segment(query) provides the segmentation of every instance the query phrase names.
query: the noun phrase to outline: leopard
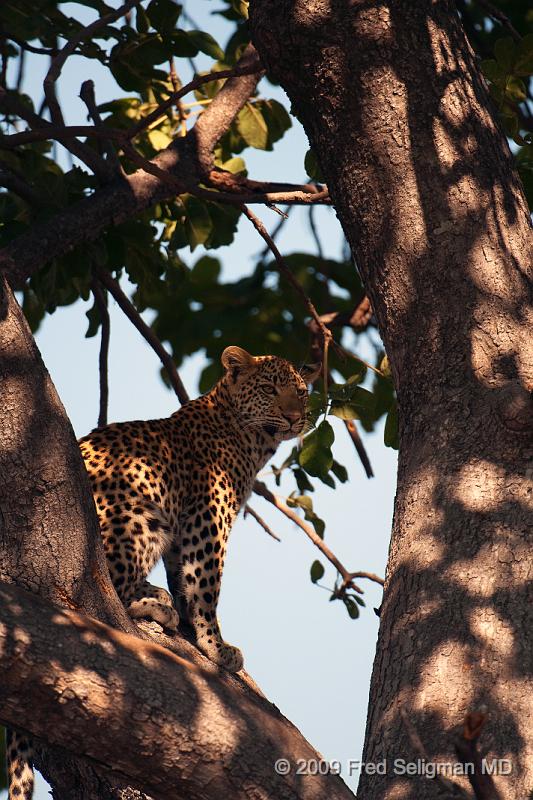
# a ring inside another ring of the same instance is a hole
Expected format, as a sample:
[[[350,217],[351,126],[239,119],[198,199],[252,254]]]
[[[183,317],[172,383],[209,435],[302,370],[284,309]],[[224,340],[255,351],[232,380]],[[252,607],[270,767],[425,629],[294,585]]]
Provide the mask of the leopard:
[[[208,393],[188,402],[168,418],[113,423],[96,429],[78,442],[91,485],[111,581],[132,620],[155,622],[172,636],[183,625],[192,630],[198,649],[214,664],[234,674],[244,668],[241,650],[223,640],[217,615],[217,608],[229,534],[238,514],[250,497],[255,479],[282,442],[300,436],[306,427],[308,388],[320,374],[321,364],[304,365],[300,370],[283,357],[272,355],[254,356],[236,344],[225,348],[221,355],[222,377]],[[33,776],[26,766],[32,750],[26,738],[10,732],[8,767],[11,800],[31,800]],[[161,557],[165,566],[169,591],[149,584],[147,576]]]

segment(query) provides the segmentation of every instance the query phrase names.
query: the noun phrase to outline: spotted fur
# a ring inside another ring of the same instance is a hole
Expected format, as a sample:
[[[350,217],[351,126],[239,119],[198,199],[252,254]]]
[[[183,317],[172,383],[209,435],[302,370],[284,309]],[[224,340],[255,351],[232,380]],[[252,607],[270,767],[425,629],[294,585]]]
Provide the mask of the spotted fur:
[[[111,578],[131,617],[153,619],[172,632],[176,630],[181,615],[194,629],[198,646],[210,660],[232,672],[242,669],[242,652],[222,639],[216,613],[228,535],[237,514],[250,494],[255,477],[282,442],[300,434],[305,425],[307,386],[317,375],[319,367],[305,367],[299,372],[285,359],[272,356],[254,357],[238,347],[228,347],[221,356],[225,374],[210,393],[188,403],[169,418],[113,424],[92,432],[79,443],[91,483]],[[19,734],[10,733],[8,753],[11,800],[32,800],[31,745]],[[171,592],[150,585],[145,577],[162,555]]]
[[[113,424],[93,432],[79,443],[91,481],[111,577],[117,591],[132,617],[149,617],[172,631],[178,626],[178,613],[194,628],[199,648],[214,662],[233,672],[243,667],[240,650],[225,643],[221,637],[216,612],[228,536],[236,515],[250,494],[255,477],[282,441],[298,435],[304,427],[307,390],[305,379],[287,360],[272,356],[255,358],[237,346],[225,349],[222,359],[226,374],[209,393],[185,405],[168,419]],[[172,597],[147,583],[146,575],[163,555]]]

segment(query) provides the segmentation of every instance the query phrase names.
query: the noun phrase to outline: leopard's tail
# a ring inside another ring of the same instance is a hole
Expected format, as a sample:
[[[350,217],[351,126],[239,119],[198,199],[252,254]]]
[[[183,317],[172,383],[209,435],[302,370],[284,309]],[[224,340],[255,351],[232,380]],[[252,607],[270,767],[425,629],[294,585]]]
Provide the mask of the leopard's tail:
[[[32,800],[34,783],[33,756],[33,748],[29,738],[10,729],[6,729],[6,736],[7,773],[9,790],[8,794],[9,800]]]

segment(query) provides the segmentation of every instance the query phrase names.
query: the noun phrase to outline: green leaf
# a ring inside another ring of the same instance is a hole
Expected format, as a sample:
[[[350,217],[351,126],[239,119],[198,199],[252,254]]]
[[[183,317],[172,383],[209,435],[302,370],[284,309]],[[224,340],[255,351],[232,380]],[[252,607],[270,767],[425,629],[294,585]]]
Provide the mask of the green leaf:
[[[312,564],[310,570],[311,581],[316,584],[323,576],[325,572],[323,565],[316,559]]]
[[[277,141],[282,138],[284,134],[292,125],[291,119],[287,111],[283,105],[276,100],[270,99],[258,102],[260,106],[268,128],[268,139],[269,147],[266,149],[272,149],[272,145]]]
[[[486,78],[493,82],[504,79],[506,74],[502,69],[500,64],[496,60],[492,59],[488,59],[482,61],[480,66],[482,71]]]
[[[372,419],[375,412],[375,399],[373,394],[367,390],[357,385],[348,400],[336,399],[333,400],[329,413],[344,420],[360,419],[365,420]]]
[[[175,29],[177,22],[182,10],[182,6],[170,0],[151,0],[146,10],[146,13],[153,27],[157,30],[163,33],[172,33]]]
[[[242,174],[246,175],[247,173],[245,161],[239,157],[233,157],[220,165],[223,169],[233,174]]]
[[[519,78],[512,76],[507,79],[505,86],[505,93],[510,99],[516,103],[522,103],[527,97],[527,91],[524,82]]]
[[[398,423],[398,408],[397,403],[395,400],[387,415],[384,432],[384,444],[388,447],[398,450],[399,446]]]
[[[343,601],[347,609],[349,615],[351,619],[357,619],[360,615],[359,607],[358,606],[351,597],[347,596],[343,596]]]
[[[313,492],[314,490],[314,486],[309,480],[304,470],[297,468],[293,470],[294,476],[298,489],[302,493],[306,491]]]
[[[92,306],[86,313],[87,318],[89,323],[88,328],[85,334],[85,338],[89,338],[94,337],[97,333],[100,327],[101,323],[101,319],[100,312],[95,301]]]
[[[191,274],[191,281],[195,284],[203,287],[216,284],[221,270],[221,266],[219,260],[210,256],[206,255],[198,260],[192,269]]]
[[[313,525],[318,536],[323,540],[325,529],[325,524],[323,520],[318,517],[313,508],[313,500],[308,496],[302,495],[300,496],[290,496],[287,500],[287,504],[291,507],[299,507],[303,509],[305,518],[308,521]]]
[[[170,34],[169,39],[171,43],[172,52],[175,56],[189,58],[196,56],[199,49],[195,43],[193,38],[189,37],[188,32],[181,29],[177,29]]]
[[[348,472],[346,468],[338,462],[334,460],[332,464],[331,470],[337,479],[342,483],[347,482],[348,478]]]
[[[136,9],[136,28],[138,32],[142,34],[148,32],[150,27],[150,21],[145,11],[139,4]]]
[[[331,383],[328,388],[328,393],[334,401],[348,401],[358,393],[358,384],[362,382],[366,375],[366,367],[360,364],[360,368],[356,373],[349,377],[347,381],[343,384],[339,384]]]
[[[379,370],[383,373],[384,377],[392,379],[392,374],[388,357],[387,355],[384,355],[379,365]]]
[[[263,115],[255,103],[248,102],[239,113],[237,120],[237,127],[240,134],[248,145],[257,149],[266,150],[269,142],[268,127]]]
[[[205,203],[191,195],[183,195],[182,200],[186,214],[185,226],[186,234],[192,252],[198,244],[203,244],[207,240],[212,231],[213,227],[212,221]]]
[[[198,30],[186,31],[189,37],[197,48],[197,49],[216,60],[220,61],[224,61],[224,52],[214,38],[209,33]]]
[[[334,441],[334,433],[332,427],[327,421],[323,421],[318,427],[304,438],[303,444],[299,454],[299,464],[310,475],[321,478],[327,475],[333,464],[333,458],[331,450],[331,446]]]
[[[527,76],[533,74],[533,33],[530,33],[522,38],[517,48],[517,52],[513,69],[514,74],[518,76]]]
[[[497,61],[503,71],[508,74],[512,73],[512,67],[515,55],[515,45],[513,39],[509,36],[497,40],[494,46],[494,53]]]
[[[321,183],[325,182],[317,159],[314,151],[310,149],[307,152],[304,159],[304,167],[307,174],[311,179],[317,182]]]
[[[168,135],[157,129],[153,129],[148,132],[147,136],[151,144],[155,151],[158,151],[164,149],[169,145],[172,140]]]

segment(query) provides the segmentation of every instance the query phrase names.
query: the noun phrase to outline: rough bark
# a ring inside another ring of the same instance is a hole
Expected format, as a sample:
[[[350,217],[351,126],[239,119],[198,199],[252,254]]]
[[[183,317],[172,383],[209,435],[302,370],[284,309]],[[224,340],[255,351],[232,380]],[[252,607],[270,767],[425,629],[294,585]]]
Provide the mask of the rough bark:
[[[169,800],[218,800],[227,796],[235,800],[276,798],[280,800],[347,800],[354,797],[339,776],[297,776],[294,771],[299,758],[306,762],[321,758],[279,711],[237,676],[231,676],[203,659],[202,667],[159,646],[118,631],[72,611],[60,610],[17,588],[0,584],[0,716],[3,722],[15,726],[23,718],[31,733],[90,758],[99,772],[123,775],[154,797]],[[277,758],[288,758],[293,768],[289,776],[278,775],[274,767]]]
[[[529,214],[510,155],[452,2],[254,0],[251,4],[252,38],[268,70],[284,87],[319,159],[334,204],[368,291],[391,362],[400,406],[400,448],[397,497],[379,639],[373,674],[363,760],[371,763],[387,758],[386,775],[362,775],[359,791],[361,798],[434,798],[440,790],[437,782],[394,774],[393,759],[417,760],[421,754],[402,726],[401,710],[406,711],[431,759],[454,762],[453,731],[468,712],[484,704],[490,712],[491,755],[513,761],[513,776],[495,778],[503,798],[526,798],[533,788],[532,639],[530,561],[531,546],[532,410],[533,367],[531,287],[531,231]]]
[[[37,765],[53,786],[55,800],[143,800],[145,794],[127,785],[128,779],[162,798],[284,798],[310,800],[353,797],[338,777],[296,776],[296,759],[321,759],[297,731],[267,700],[244,673],[237,678],[218,670],[185,638],[156,634],[157,625],[134,626],[121,605],[109,579],[91,493],[74,434],[21,311],[7,283],[1,283],[0,310],[0,722],[31,734],[37,746]],[[277,775],[273,763],[280,757],[291,759],[292,770],[288,776]],[[94,615],[135,636],[110,628],[77,612]],[[145,639],[159,640],[166,649]]]
[[[102,546],[98,523],[87,476],[72,427],[38,351],[25,318],[9,287],[1,277],[0,290],[0,580],[21,586],[56,604],[80,610],[125,630],[133,630],[132,625],[117,597],[109,577]]]

